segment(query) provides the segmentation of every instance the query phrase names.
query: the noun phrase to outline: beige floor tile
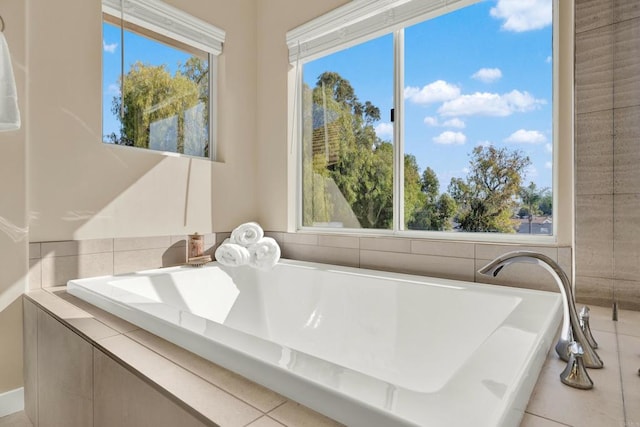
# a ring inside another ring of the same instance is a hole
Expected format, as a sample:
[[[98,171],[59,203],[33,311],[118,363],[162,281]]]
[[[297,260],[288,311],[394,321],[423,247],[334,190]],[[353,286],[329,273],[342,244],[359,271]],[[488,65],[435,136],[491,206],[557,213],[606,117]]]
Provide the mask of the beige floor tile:
[[[640,311],[620,310],[618,314],[618,319],[617,326],[618,334],[631,336],[640,337]]]
[[[603,369],[589,369],[588,372],[594,383],[594,388],[590,390],[580,390],[563,385],[559,379],[559,375],[565,367],[566,363],[557,358],[553,349],[550,353],[538,379],[526,410],[530,414],[572,426],[589,427],[615,426],[623,425],[624,418],[617,352],[616,336],[613,334],[600,331],[596,337],[600,345],[598,352],[605,365]]]
[[[269,413],[270,416],[281,423],[289,427],[334,427],[341,426],[343,425],[304,406],[291,401],[289,401]]]
[[[627,426],[631,427],[640,426],[640,337],[624,335],[619,335],[618,338],[620,349],[620,356],[621,376],[625,406]]]
[[[286,401],[284,397],[243,377],[210,362],[198,356],[144,330],[139,330],[126,334],[131,338],[161,355],[179,364],[186,369],[242,400],[264,412],[268,412]]]
[[[590,327],[597,341],[597,331],[613,333],[617,332],[615,323],[612,319],[612,307],[606,307],[593,305],[589,305],[590,311]],[[579,312],[582,308],[583,304],[577,304],[576,307]]]
[[[24,411],[22,411],[9,415],[0,418],[0,427],[33,427],[32,423],[26,415]]]
[[[566,424],[562,424],[551,420],[527,413],[525,413],[521,423],[519,427],[559,427],[566,426]]]

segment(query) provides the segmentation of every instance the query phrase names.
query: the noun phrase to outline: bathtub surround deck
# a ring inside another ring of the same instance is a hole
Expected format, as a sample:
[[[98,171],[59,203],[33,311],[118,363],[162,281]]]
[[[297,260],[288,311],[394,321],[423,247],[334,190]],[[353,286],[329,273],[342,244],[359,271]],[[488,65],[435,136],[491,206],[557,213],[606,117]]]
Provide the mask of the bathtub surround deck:
[[[66,336],[71,332],[72,341],[80,340],[92,343],[94,353],[101,352],[108,355],[115,363],[100,359],[119,374],[118,378],[128,386],[135,383],[134,391],[142,400],[139,410],[152,417],[155,410],[146,410],[159,399],[179,412],[185,412],[192,418],[204,387],[211,387],[218,396],[232,397],[232,409],[245,408],[255,419],[244,425],[248,427],[334,427],[340,424],[228,371],[68,294],[64,286],[32,291],[25,296],[25,345],[32,356],[26,362],[27,383],[25,409],[33,421],[37,413],[38,401],[35,392],[39,387],[37,375],[38,323],[52,320],[67,328],[56,330]],[[640,350],[640,312],[620,310],[618,322],[612,322],[610,308],[591,307],[591,323],[595,338],[600,344],[599,353],[607,363],[604,369],[588,371],[595,382],[595,388],[587,392],[566,387],[559,382],[558,377],[565,364],[556,357],[553,348],[549,353],[526,410],[521,427],[551,427],[572,426],[577,427],[632,426],[640,423],[640,407],[634,403],[640,399],[640,378],[637,373]],[[219,412],[214,420],[230,417],[223,426],[241,425],[243,417],[233,418],[228,407],[216,405]],[[17,421],[24,422],[24,417],[17,415],[0,418],[0,427],[13,427]],[[65,370],[72,366],[76,353],[69,353]],[[105,421],[95,416],[93,427],[106,426]],[[125,392],[123,400],[132,397],[125,386],[119,393]],[[49,363],[51,356],[46,354],[38,363]],[[100,412],[95,408],[103,403],[92,401],[93,411]],[[214,425],[198,419],[205,426]]]
[[[198,269],[182,267],[151,270],[124,275],[71,280],[66,291],[203,357],[353,427],[384,426],[467,425],[517,426],[562,315],[560,294],[282,259],[271,271],[260,271],[247,267],[231,268],[214,263]],[[467,409],[462,412],[452,409],[464,402]]]

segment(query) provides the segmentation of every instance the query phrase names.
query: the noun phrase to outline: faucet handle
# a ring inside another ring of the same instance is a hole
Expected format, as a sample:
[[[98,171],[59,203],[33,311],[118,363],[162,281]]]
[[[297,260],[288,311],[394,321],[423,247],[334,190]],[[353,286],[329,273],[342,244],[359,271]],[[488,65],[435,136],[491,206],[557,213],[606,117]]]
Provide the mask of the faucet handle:
[[[561,382],[569,386],[580,389],[589,389],[593,388],[593,382],[586,371],[583,360],[584,351],[581,345],[577,342],[574,341],[569,344],[568,349],[570,356],[566,367],[560,375]]]
[[[594,349],[599,348],[597,343],[591,332],[589,319],[590,317],[590,310],[588,306],[583,306],[580,312],[579,316],[579,320],[580,326],[589,344]]]

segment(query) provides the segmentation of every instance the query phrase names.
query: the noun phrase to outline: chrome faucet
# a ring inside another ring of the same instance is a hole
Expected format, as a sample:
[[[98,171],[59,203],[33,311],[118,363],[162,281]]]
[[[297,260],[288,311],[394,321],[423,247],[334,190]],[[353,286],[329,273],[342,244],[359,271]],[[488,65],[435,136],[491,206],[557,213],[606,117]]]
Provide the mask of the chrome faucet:
[[[582,357],[584,364],[587,368],[603,368],[603,362],[593,348],[581,327],[576,310],[571,283],[562,269],[554,260],[542,254],[529,251],[514,251],[502,255],[477,271],[481,274],[496,277],[505,266],[514,263],[527,263],[539,265],[547,270],[554,277],[562,295],[563,307],[563,323],[559,339],[555,347],[556,352],[562,360],[569,361],[571,354],[571,345],[574,341],[579,344],[583,352]]]

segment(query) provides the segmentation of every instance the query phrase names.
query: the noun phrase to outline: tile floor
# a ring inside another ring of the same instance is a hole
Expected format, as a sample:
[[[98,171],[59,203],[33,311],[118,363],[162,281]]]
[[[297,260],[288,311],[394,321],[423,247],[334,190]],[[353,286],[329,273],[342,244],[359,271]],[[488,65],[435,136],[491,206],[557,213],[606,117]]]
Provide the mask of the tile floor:
[[[601,370],[593,369],[587,370],[594,383],[594,389],[585,391],[565,386],[559,382],[559,376],[566,364],[558,359],[552,349],[543,368],[529,402],[521,427],[543,427],[564,426],[587,427],[640,427],[640,312],[619,310],[617,323],[611,320],[611,309],[607,308],[592,306],[590,322],[593,334],[599,345],[598,352],[605,365]]]
[[[591,324],[594,335],[599,344],[598,352],[606,366],[600,370],[588,370],[595,384],[594,389],[587,391],[574,389],[561,384],[558,377],[566,364],[557,358],[552,349],[543,368],[525,413],[521,427],[553,427],[563,426],[586,427],[640,427],[640,376],[637,372],[640,368],[640,312],[620,310],[618,323],[611,320],[611,309],[591,306]],[[289,401],[277,408],[280,413],[262,417],[252,423],[251,427],[313,426],[322,419],[322,424],[328,427],[337,425],[324,417],[319,417],[306,408]],[[23,412],[0,418],[0,427],[31,427],[31,424]],[[157,341],[156,337],[147,335],[144,331],[138,331],[136,338],[150,346],[148,340]],[[161,350],[155,343],[156,350]]]

